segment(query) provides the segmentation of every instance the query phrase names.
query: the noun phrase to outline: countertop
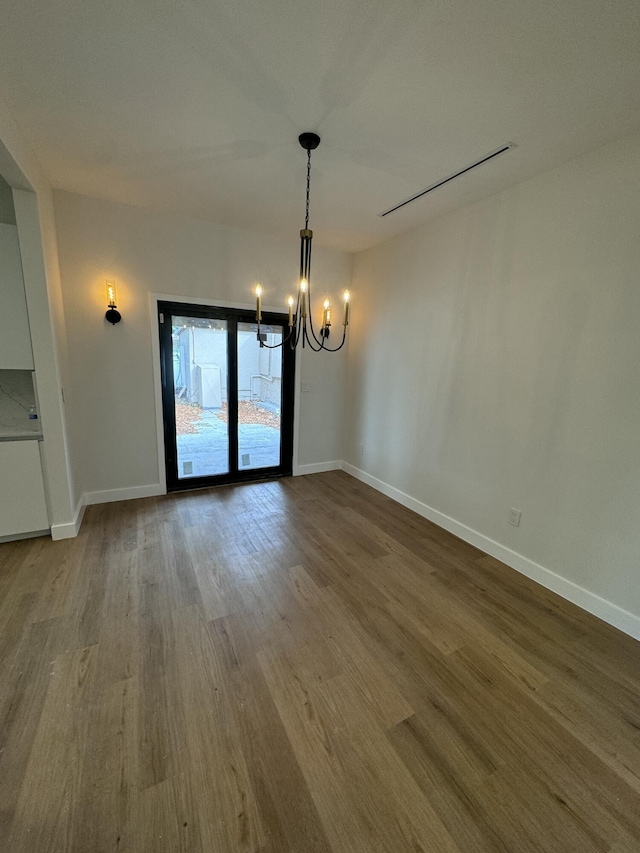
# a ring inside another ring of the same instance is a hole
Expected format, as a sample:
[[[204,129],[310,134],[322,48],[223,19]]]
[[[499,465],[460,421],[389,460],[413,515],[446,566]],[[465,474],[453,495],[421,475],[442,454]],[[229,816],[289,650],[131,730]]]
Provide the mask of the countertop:
[[[43,436],[38,426],[36,430],[23,429],[25,430],[8,428],[0,426],[0,441],[36,440],[42,440]]]

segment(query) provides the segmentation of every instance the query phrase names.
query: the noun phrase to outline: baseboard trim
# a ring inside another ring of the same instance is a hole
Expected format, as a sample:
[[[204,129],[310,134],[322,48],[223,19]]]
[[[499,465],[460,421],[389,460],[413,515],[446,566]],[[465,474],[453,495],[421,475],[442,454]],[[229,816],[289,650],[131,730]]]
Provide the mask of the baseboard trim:
[[[471,528],[446,515],[349,463],[343,462],[342,469],[347,473],[481,550],[590,613],[634,638],[640,640],[640,618],[581,586],[542,566]]]
[[[37,531],[29,531],[22,533],[12,534],[0,536],[0,544],[4,544],[10,542],[46,536],[50,535],[50,528]]]
[[[84,494],[84,501],[86,505],[91,505],[158,496],[166,493],[166,489],[158,483],[147,485],[107,490],[88,492]]]
[[[340,460],[328,461],[330,462],[315,463],[300,465],[295,465],[293,469],[293,476],[301,476],[309,474],[320,473],[336,470],[342,470],[343,464]]]
[[[72,522],[51,525],[51,538],[55,541],[70,538],[75,538],[79,533],[86,507],[85,496],[82,496],[77,505]]]

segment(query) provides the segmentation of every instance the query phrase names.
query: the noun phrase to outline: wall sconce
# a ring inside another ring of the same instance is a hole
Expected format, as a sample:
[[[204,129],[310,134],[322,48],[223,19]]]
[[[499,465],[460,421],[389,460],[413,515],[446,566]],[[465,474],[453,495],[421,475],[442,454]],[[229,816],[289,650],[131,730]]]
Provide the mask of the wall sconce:
[[[117,324],[121,319],[121,313],[117,310],[116,289],[115,282],[113,281],[107,280],[106,285],[108,308],[105,315],[106,320],[113,325]]]

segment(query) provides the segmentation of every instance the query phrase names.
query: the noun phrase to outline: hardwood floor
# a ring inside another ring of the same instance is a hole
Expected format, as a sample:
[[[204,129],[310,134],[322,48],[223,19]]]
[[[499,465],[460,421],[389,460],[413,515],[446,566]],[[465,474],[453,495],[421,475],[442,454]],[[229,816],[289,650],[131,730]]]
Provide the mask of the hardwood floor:
[[[265,851],[269,853],[469,853],[545,851],[556,853],[629,853],[640,850],[640,644],[340,472],[88,508],[79,538],[60,542],[40,539],[0,545],[0,849],[17,853],[114,851],[208,853]]]

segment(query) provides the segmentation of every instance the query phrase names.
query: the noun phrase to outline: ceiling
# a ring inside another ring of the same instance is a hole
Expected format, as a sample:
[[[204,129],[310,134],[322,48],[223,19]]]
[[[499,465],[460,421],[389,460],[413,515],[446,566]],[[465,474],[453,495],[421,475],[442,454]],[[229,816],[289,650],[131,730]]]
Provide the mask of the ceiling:
[[[323,141],[312,157],[311,226],[318,244],[355,251],[387,239],[461,205],[472,202],[640,128],[640,3],[636,0],[384,0],[222,0],[23,0],[4,4],[0,34],[0,89],[54,187],[112,200],[179,212],[227,224],[275,234],[294,234],[303,225],[306,155],[296,141],[301,130],[318,131]],[[377,214],[508,142],[517,147],[384,219]]]

